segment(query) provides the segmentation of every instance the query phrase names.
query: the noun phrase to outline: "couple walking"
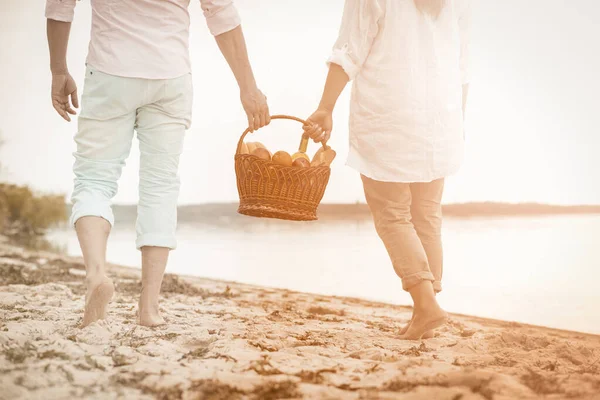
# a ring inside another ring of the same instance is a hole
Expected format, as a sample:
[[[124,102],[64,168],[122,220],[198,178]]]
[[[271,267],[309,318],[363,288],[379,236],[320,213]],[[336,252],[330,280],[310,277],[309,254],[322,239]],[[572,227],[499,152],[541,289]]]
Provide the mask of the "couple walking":
[[[414,301],[413,319],[398,333],[407,340],[433,336],[433,330],[444,323],[447,316],[435,300],[442,281],[441,202],[445,178],[458,170],[463,156],[463,122],[469,81],[468,60],[469,50],[470,0],[346,0],[339,35],[328,62],[329,70],[320,104],[303,129],[316,142],[328,141],[333,128],[332,114],[338,98],[349,81],[353,81],[350,109],[350,150],[347,163],[361,174],[365,194],[378,233],[386,247],[395,270]],[[92,27],[81,109],[78,119],[74,170],[75,180],[71,221],[77,233],[86,267],[86,297],[83,326],[104,318],[115,289],[105,270],[107,240],[114,221],[110,203],[117,191],[117,181],[128,156],[135,130],[140,144],[139,196],[136,245],[142,255],[142,289],[139,300],[138,323],[149,327],[165,323],[159,312],[159,293],[170,250],[176,248],[177,201],[179,189],[178,166],[185,132],[191,125],[192,83],[189,55],[189,0],[92,0]],[[239,85],[241,100],[251,131],[269,124],[270,116],[266,98],[258,88],[250,65],[238,13],[232,0],[199,0],[209,28]],[[66,60],[67,46],[76,0],[47,0],[46,11],[52,78],[52,103],[57,112],[68,122],[79,106],[76,85],[68,70]]]

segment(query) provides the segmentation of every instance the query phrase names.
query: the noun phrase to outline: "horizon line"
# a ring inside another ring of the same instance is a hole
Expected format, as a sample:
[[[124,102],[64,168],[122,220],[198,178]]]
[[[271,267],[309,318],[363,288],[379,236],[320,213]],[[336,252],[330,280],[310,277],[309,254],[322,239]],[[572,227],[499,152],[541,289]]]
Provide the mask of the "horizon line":
[[[586,207],[591,208],[600,208],[600,204],[586,204],[582,203],[578,204],[568,204],[546,203],[528,201],[522,202],[487,201],[470,201],[466,202],[462,202],[442,203],[442,206],[458,206],[481,205],[497,205],[520,206],[538,206],[564,208]],[[231,201],[227,202],[186,203],[178,204],[178,207],[216,206],[235,205],[240,203],[236,201]],[[336,202],[331,202],[321,203],[320,206],[353,206],[362,205],[366,206],[367,202],[357,201],[348,203]],[[120,207],[130,207],[137,206],[137,203],[114,203],[113,206]]]

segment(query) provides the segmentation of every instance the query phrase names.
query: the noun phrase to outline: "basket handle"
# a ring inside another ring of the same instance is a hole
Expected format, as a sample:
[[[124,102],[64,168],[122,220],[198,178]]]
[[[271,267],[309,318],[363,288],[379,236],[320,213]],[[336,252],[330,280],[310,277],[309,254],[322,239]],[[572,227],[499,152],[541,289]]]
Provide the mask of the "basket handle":
[[[308,125],[307,121],[304,120],[296,117],[285,115],[272,115],[270,120],[279,119],[284,119],[297,121],[303,124],[304,125]],[[243,133],[241,136],[237,146],[236,153],[236,154],[240,154],[242,144],[246,136],[250,131],[250,128],[247,128]],[[325,142],[322,145],[324,149],[327,149],[328,147]]]

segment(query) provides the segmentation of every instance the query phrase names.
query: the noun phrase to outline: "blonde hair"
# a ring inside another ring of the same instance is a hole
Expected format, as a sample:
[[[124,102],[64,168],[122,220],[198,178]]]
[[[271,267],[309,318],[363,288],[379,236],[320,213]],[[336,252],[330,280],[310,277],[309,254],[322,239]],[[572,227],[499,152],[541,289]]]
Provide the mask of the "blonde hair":
[[[438,17],[445,6],[448,0],[414,0],[415,5],[418,10],[422,13],[429,15],[435,19]]]

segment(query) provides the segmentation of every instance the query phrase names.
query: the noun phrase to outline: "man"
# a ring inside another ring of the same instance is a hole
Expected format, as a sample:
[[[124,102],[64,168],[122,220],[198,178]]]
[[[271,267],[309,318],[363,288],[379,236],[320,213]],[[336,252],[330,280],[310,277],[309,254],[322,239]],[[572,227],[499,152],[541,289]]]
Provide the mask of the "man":
[[[176,247],[175,235],[179,186],[178,167],[185,131],[191,125],[192,89],[189,55],[189,0],[94,0],[92,4],[92,26],[81,111],[79,116],[74,169],[75,177],[71,223],[75,226],[86,267],[86,298],[82,327],[103,318],[114,291],[113,282],[106,276],[105,261],[107,241],[114,218],[109,203],[117,192],[117,181],[130,150],[134,129],[137,133],[140,145],[140,175],[136,246],[142,253],[142,289],[139,302],[138,323],[145,326],[155,326],[165,323],[159,313],[158,298],[170,250]],[[270,119],[266,98],[257,87],[249,61],[238,14],[232,0],[200,0],[208,26],[237,80],[242,104],[247,115],[250,128],[255,130],[269,123]],[[57,112],[68,122],[79,106],[76,85],[67,68],[66,57],[69,34],[76,0],[46,0],[47,31],[52,77],[52,103]]]

